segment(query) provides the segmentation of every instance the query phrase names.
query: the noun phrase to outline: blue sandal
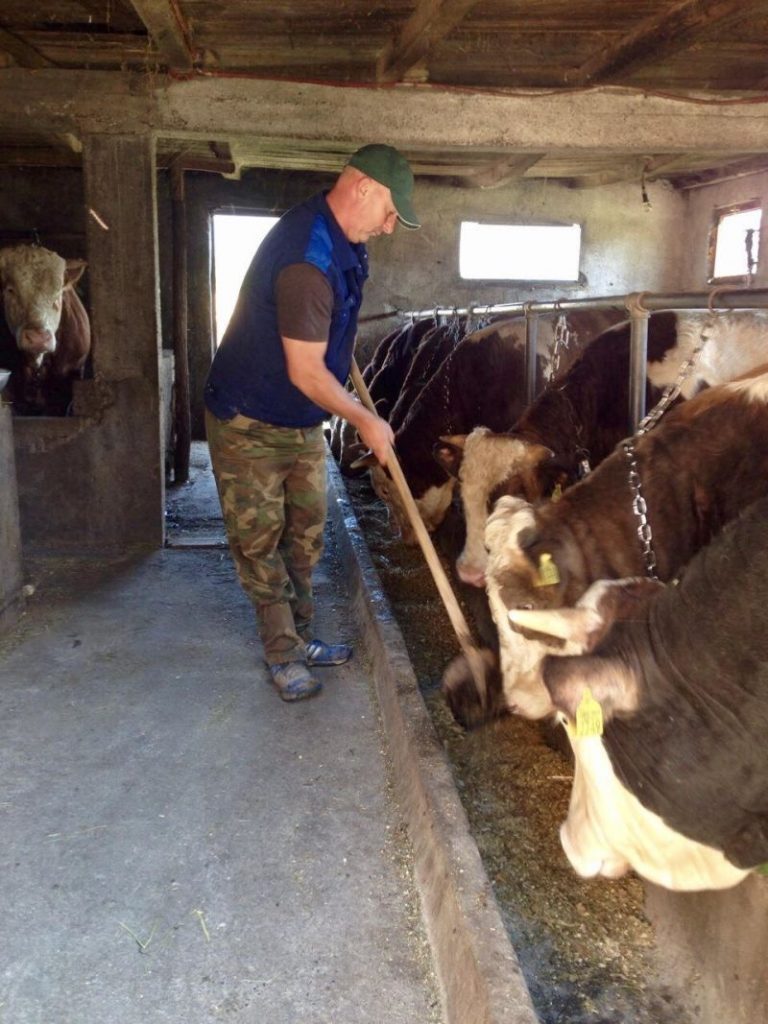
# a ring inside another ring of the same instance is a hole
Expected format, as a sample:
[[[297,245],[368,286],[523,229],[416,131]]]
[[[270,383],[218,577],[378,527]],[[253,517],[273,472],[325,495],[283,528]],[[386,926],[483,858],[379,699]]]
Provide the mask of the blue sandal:
[[[283,701],[291,702],[306,699],[313,696],[321,690],[322,684],[312,677],[306,664],[299,661],[293,661],[275,664],[269,666],[271,678]]]
[[[349,644],[329,644],[317,638],[306,643],[307,664],[312,667],[325,667],[345,664],[352,657],[353,649]]]

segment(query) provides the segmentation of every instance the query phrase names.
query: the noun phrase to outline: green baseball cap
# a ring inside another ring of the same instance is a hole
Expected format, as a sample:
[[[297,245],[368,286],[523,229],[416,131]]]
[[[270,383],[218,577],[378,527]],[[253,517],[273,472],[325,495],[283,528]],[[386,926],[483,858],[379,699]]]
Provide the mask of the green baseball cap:
[[[407,228],[415,229],[421,226],[412,206],[412,196],[414,185],[414,175],[407,161],[397,149],[385,144],[369,144],[357,150],[348,160],[348,165],[354,167],[386,187],[390,190],[399,221]]]

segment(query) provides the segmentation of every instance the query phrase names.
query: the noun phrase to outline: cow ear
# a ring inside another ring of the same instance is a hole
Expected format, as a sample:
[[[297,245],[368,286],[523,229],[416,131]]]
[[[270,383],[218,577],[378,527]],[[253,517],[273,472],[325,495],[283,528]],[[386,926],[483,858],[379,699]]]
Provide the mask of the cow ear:
[[[455,435],[449,438],[444,436],[432,446],[432,454],[436,462],[452,477],[458,478],[463,456],[463,441],[466,435]],[[456,443],[458,439],[462,439],[460,443]]]
[[[605,723],[616,713],[636,711],[639,704],[638,680],[634,672],[620,658],[591,655],[581,655],[570,657],[549,656],[545,659],[542,668],[542,675],[554,706],[575,721],[578,708],[587,688],[594,699],[600,703]]]
[[[65,288],[72,288],[80,279],[87,265],[87,261],[80,259],[69,259],[66,261],[65,276]]]
[[[545,643],[559,653],[565,655],[581,654],[593,650],[597,643],[604,633],[604,622],[599,613],[592,608],[577,607],[571,608],[541,609],[534,610],[512,609],[508,612],[509,619],[516,628],[542,635]]]
[[[391,401],[387,398],[380,398],[374,403],[377,415],[383,419],[388,420],[392,405]]]

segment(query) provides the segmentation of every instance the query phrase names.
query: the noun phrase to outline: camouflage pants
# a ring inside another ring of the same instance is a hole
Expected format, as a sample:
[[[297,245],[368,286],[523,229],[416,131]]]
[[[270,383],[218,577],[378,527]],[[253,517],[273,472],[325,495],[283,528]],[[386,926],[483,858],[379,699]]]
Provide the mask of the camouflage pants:
[[[206,431],[229,544],[241,584],[255,607],[266,660],[270,664],[303,659],[310,634],[313,606],[311,573],[322,552],[323,530],[326,516],[325,451],[322,427],[299,429],[277,427],[239,415],[222,422],[206,411]]]

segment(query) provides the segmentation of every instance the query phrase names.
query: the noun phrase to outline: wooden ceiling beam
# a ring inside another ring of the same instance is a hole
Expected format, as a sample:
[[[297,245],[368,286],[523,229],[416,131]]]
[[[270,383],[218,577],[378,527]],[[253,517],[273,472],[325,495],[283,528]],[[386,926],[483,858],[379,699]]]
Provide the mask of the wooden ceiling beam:
[[[740,161],[724,163],[719,167],[711,167],[675,177],[674,184],[677,189],[687,190],[703,186],[768,172],[768,153],[748,158]]]
[[[33,146],[29,147],[13,146],[0,146],[0,166],[15,167],[79,167],[82,163],[81,155],[75,153],[70,150]]]
[[[149,35],[158,51],[160,58],[168,67],[187,70],[192,67],[194,56],[190,32],[179,10],[176,0],[130,0],[131,5],[145,26]]]
[[[643,64],[654,64],[663,58],[688,47],[705,31],[731,20],[741,20],[759,13],[768,14],[768,3],[764,0],[678,0],[662,12],[644,19],[635,28],[613,45],[602,50],[578,68],[565,74],[567,85],[582,86],[608,81],[620,75],[625,75]]]
[[[471,173],[462,176],[460,183],[467,187],[487,189],[499,187],[513,179],[523,177],[526,171],[540,161],[545,156],[544,152],[516,154],[488,164]]]
[[[450,33],[476,4],[479,0],[419,0],[413,13],[403,26],[397,41],[387,44],[377,60],[376,77],[378,82],[390,82],[399,81],[427,55],[431,49]]]
[[[20,37],[4,28],[0,28],[0,50],[4,51],[9,54],[20,67],[33,68],[56,67],[57,65]]]

